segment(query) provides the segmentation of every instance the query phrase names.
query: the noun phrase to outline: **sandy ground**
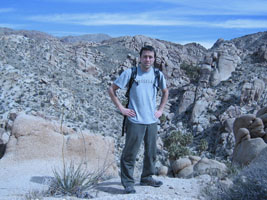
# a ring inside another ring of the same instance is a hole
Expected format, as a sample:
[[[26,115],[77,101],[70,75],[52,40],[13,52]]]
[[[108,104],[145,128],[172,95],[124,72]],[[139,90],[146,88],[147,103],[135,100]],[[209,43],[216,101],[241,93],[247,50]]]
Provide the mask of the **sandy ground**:
[[[197,178],[187,179],[164,177],[154,177],[156,178],[164,183],[160,188],[156,188],[147,186],[140,186],[138,180],[136,180],[135,188],[137,192],[136,194],[125,194],[122,186],[119,177],[107,180],[101,183],[89,193],[97,200],[163,200],[190,200],[203,199],[200,194],[201,187],[205,186],[205,182],[206,184],[210,176],[204,175]],[[22,200],[26,199],[26,195],[35,191],[43,191],[47,189],[49,180],[53,177],[52,169],[56,164],[52,162],[46,162],[41,160],[37,160],[17,163],[19,162],[10,163],[12,162],[5,163],[1,158],[0,163],[0,200]],[[36,198],[32,200],[74,200],[79,198],[71,197],[60,197],[58,198],[50,197]]]

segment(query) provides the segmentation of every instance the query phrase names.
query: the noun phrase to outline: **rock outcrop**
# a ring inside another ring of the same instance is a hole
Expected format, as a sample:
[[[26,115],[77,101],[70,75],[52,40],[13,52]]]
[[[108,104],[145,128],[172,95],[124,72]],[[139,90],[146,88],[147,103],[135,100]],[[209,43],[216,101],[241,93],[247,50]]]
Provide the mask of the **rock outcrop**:
[[[17,164],[33,160],[41,160],[48,163],[59,163],[63,161],[68,162],[73,162],[77,164],[84,163],[86,164],[89,170],[95,171],[103,167],[108,167],[107,174],[109,176],[118,176],[114,151],[114,143],[113,139],[109,137],[105,137],[89,133],[84,131],[79,133],[70,128],[63,126],[59,122],[51,121],[36,116],[28,115],[21,113],[15,120],[12,129],[12,135],[7,145],[5,156],[1,159],[1,163],[7,165],[7,163],[17,163]]]
[[[264,122],[266,122],[266,116],[267,111],[266,106],[258,111],[256,115],[250,114],[244,115],[235,119],[233,126],[234,133],[235,137],[235,143],[236,143],[233,154],[233,162],[234,162],[240,165],[247,165],[260,154],[263,149],[267,147],[266,140],[266,126]]]
[[[184,178],[190,178],[201,175],[207,174],[211,175],[215,175],[215,173],[220,174],[225,174],[227,170],[227,169],[226,165],[215,160],[210,159],[206,158],[201,158],[197,156],[188,156],[190,157],[181,158],[177,160],[172,163],[172,170],[175,176],[175,177]]]

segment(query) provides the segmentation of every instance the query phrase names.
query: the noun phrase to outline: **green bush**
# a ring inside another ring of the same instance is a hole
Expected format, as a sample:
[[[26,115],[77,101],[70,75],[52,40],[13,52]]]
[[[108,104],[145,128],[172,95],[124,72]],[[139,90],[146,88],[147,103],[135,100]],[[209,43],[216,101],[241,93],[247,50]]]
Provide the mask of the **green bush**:
[[[192,143],[193,139],[193,138],[192,134],[183,134],[179,131],[173,131],[168,138],[165,139],[165,145],[167,149],[169,156],[169,158],[175,160],[187,155],[190,155],[191,153],[190,149],[187,146]]]
[[[183,62],[180,66],[181,69],[184,70],[186,75],[190,78],[191,82],[197,82],[199,78],[200,72],[200,71],[199,67],[192,64],[189,64],[185,62]]]
[[[203,139],[202,138],[199,142],[197,149],[198,147],[198,151],[200,154],[208,149],[208,144],[207,140]]]

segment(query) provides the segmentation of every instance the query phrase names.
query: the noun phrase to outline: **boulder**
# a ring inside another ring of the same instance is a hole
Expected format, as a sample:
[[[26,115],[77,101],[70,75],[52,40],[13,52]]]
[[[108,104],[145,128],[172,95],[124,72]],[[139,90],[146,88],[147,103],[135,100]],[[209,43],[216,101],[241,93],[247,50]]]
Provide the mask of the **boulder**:
[[[190,166],[192,164],[190,159],[188,158],[181,158],[175,161],[174,162],[172,165],[172,167],[174,174],[178,174],[179,172],[180,171],[186,167]]]
[[[191,119],[192,123],[199,123],[199,122],[201,115],[206,112],[209,105],[209,103],[207,99],[206,98],[202,98],[198,100],[197,100],[194,105],[191,116]]]
[[[180,171],[179,172],[176,176],[176,177],[181,178],[192,178],[193,176],[194,168],[193,170],[194,166],[195,165],[192,165],[188,166],[184,168]]]
[[[256,116],[251,114],[246,114],[248,115],[242,115],[242,116],[235,119],[233,126],[233,130],[235,135],[236,135],[239,129],[242,128],[248,128],[251,123],[252,125],[252,123],[256,118]]]
[[[210,81],[212,86],[216,86],[217,85],[222,81],[228,80],[231,76],[232,72],[234,72],[240,58],[236,54],[236,48],[233,43],[228,47],[224,47],[218,51],[220,52],[215,55],[217,56],[213,56],[213,60],[212,64],[213,70],[211,73]],[[231,52],[231,48],[232,50],[234,52]]]
[[[200,161],[201,159],[202,158],[198,156],[194,156],[190,155],[189,158],[191,161],[193,165]]]
[[[30,162],[33,160],[39,160],[48,164],[58,164],[63,161],[69,162],[74,161],[74,163],[79,164],[82,162],[86,164],[89,169],[94,171],[105,166],[109,166],[106,173],[111,176],[117,176],[117,170],[114,152],[114,142],[112,138],[93,134],[85,131],[78,133],[69,128],[60,125],[60,123],[49,121],[39,117],[28,115],[21,113],[15,120],[12,129],[12,135],[10,140],[7,144],[6,152],[4,156],[1,160],[1,164],[13,163],[17,164],[25,162]]]
[[[264,125],[261,119],[262,118],[257,118],[252,122],[253,123],[249,125],[250,134],[251,138],[262,137],[265,135],[264,129]]]
[[[205,174],[209,174],[212,171],[220,172],[221,173],[225,173],[227,169],[227,167],[222,163],[218,162],[218,161],[206,158],[201,158],[197,156],[189,156],[189,158],[181,158],[175,161],[172,165],[172,167],[175,177],[182,178],[192,178],[193,176],[197,176]]]
[[[232,72],[235,71],[236,64],[235,63],[233,56],[232,56],[225,54],[220,54],[218,62],[218,70],[220,74],[220,80],[223,81],[227,80],[231,75]]]
[[[235,119],[234,124],[234,132],[236,140],[236,144],[240,142],[240,137],[243,137],[243,133],[242,136],[240,135],[243,130],[240,132],[239,129],[244,128],[248,130],[251,138],[262,137],[265,135],[264,126],[263,122],[261,118],[257,118],[256,116],[251,114],[246,114],[248,115],[244,115]]]
[[[267,113],[267,106],[264,107],[257,111],[256,116],[257,117],[259,117],[262,118],[260,117]]]
[[[206,158],[202,158],[198,163],[194,165],[194,176],[206,174],[211,172],[212,171],[216,171],[216,173],[225,173],[227,169],[226,165],[222,163],[215,160],[210,159]]]
[[[259,112],[256,113],[256,117],[261,118],[262,121],[264,125],[265,129],[265,133],[267,134],[267,106],[264,107],[257,111]]]
[[[260,99],[262,94],[265,89],[265,84],[263,80],[260,79],[256,79],[252,82],[245,82],[242,88],[241,95],[241,103],[242,105],[246,104],[250,105],[253,101],[258,102]]]
[[[194,102],[195,96],[195,92],[190,90],[186,90],[188,91],[185,91],[183,95],[179,105],[178,108],[178,113],[180,114],[184,112],[190,108],[190,106],[192,106]]]
[[[235,133],[235,141],[236,145],[240,144],[242,141],[249,140],[250,138],[250,134],[248,129],[244,128],[240,128],[237,133],[236,135]]]
[[[256,158],[252,160],[248,166],[248,168],[252,167],[253,166],[261,166],[264,162],[266,167],[267,163],[267,147],[265,147]]]
[[[168,167],[166,166],[161,166],[158,171],[158,175],[163,176],[167,176],[168,172]]]
[[[254,159],[258,156],[263,149],[267,147],[267,145],[262,138],[252,138],[254,139],[250,139],[243,141],[239,144],[235,146],[233,154],[233,163],[235,163],[241,166],[243,166],[247,165]]]

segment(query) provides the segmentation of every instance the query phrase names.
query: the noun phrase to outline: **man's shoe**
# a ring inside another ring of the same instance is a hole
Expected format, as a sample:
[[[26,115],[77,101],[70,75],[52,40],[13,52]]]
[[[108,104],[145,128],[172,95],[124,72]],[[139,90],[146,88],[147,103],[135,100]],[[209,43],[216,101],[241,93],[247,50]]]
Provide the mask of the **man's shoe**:
[[[125,187],[125,193],[128,194],[132,194],[136,193],[136,191],[133,186],[129,186]]]
[[[156,180],[152,178],[148,180],[141,180],[140,185],[145,186],[159,187],[164,184],[160,181],[158,181]]]

